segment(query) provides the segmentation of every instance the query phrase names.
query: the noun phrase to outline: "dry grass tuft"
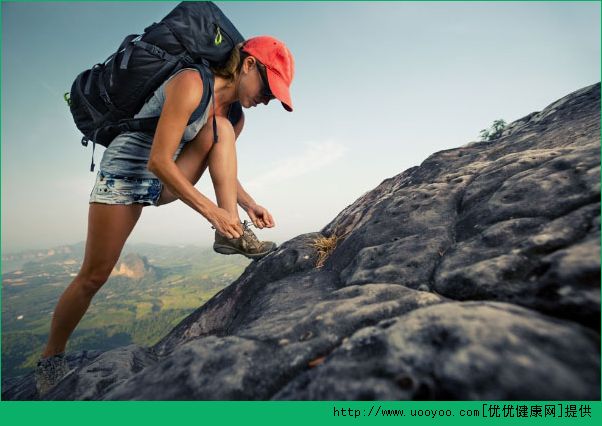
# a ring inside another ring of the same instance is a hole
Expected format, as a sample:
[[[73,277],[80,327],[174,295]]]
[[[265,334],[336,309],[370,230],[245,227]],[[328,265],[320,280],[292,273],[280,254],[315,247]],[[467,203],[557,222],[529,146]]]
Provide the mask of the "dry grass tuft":
[[[338,236],[334,235],[330,237],[319,237],[314,240],[312,246],[317,250],[318,254],[318,259],[316,263],[316,268],[322,268],[326,260],[332,252],[336,247],[338,240]]]

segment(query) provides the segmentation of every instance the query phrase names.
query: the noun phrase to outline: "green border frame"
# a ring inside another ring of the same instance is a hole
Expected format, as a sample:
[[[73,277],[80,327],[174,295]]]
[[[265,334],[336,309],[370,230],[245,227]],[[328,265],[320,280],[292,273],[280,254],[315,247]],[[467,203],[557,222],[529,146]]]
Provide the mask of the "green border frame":
[[[435,401],[288,401],[124,401],[63,401],[59,402],[41,401],[0,401],[0,420],[3,424],[18,425],[40,425],[53,424],[85,426],[126,424],[163,425],[175,422],[201,424],[214,421],[220,424],[306,424],[310,422],[341,422],[355,424],[382,421],[410,424],[429,424],[438,423],[468,425],[483,422],[490,424],[571,424],[586,425],[600,423],[602,401],[464,401],[455,402]],[[554,415],[546,415],[546,407],[554,407]],[[384,415],[383,410],[403,410],[403,416],[399,411]],[[417,413],[422,409],[422,416],[413,416],[412,411]],[[446,0],[431,0],[426,2],[451,2]],[[596,0],[580,0],[579,2],[601,2]],[[478,415],[461,414],[476,411]],[[541,410],[541,416],[537,416],[538,406]],[[0,26],[3,12],[0,7]],[[49,0],[38,0],[33,2],[45,2]],[[2,74],[0,61],[0,79]],[[500,416],[491,416],[497,412]],[[521,0],[506,0],[516,2]]]

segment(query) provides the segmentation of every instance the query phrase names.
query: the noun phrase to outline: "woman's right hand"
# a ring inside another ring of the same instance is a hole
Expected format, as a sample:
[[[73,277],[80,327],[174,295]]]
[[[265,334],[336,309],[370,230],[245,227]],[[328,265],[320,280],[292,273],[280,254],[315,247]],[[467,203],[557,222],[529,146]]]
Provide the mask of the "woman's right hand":
[[[243,230],[239,220],[228,212],[228,211],[219,207],[215,207],[207,218],[209,221],[218,232],[228,238],[240,238],[243,234]]]

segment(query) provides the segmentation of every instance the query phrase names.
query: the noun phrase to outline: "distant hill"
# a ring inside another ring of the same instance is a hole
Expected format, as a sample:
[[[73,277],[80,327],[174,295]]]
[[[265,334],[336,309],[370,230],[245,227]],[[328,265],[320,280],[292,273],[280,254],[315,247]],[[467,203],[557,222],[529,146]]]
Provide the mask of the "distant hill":
[[[64,245],[42,250],[27,250],[18,252],[2,254],[2,273],[12,272],[20,269],[28,262],[35,262],[46,261],[59,262],[74,259],[82,259],[85,246],[85,242],[80,242],[72,245]]]
[[[149,278],[156,275],[156,268],[149,264],[148,259],[144,256],[133,253],[129,253],[123,256],[122,256],[113,269],[111,276],[115,277],[118,276],[122,276],[136,280],[139,280],[143,278]]]

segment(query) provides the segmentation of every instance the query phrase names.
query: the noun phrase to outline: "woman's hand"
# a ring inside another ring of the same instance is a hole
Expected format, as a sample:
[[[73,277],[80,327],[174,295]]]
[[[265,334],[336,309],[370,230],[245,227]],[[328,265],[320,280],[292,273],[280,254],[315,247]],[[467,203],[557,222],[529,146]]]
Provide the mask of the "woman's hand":
[[[228,238],[240,238],[243,234],[243,230],[240,221],[226,210],[216,206],[215,209],[206,217],[218,232]]]
[[[255,226],[261,229],[265,227],[271,228],[275,226],[275,223],[271,214],[263,207],[257,204],[254,204],[246,209],[247,214]]]

